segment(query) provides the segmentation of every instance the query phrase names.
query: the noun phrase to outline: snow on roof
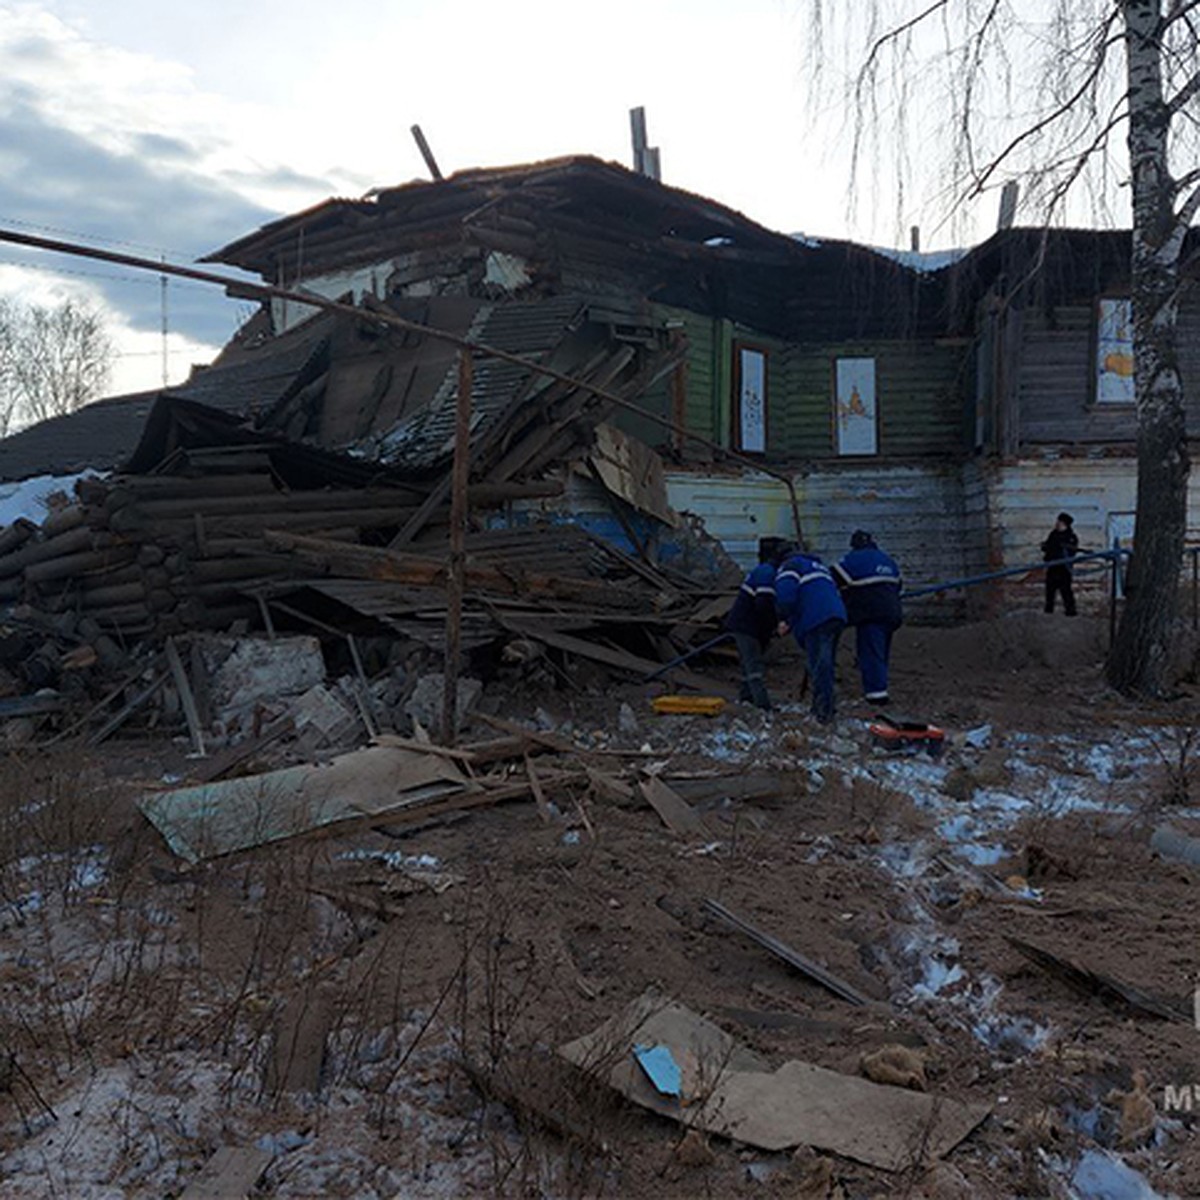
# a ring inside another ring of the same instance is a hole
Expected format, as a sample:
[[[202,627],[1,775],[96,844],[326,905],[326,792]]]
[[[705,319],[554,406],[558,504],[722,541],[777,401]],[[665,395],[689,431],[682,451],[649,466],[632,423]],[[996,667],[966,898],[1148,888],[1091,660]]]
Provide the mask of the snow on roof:
[[[920,252],[873,245],[862,243],[861,248],[878,254],[905,267],[921,273],[934,273],[948,267],[970,253],[968,248],[959,248],[937,251]],[[809,248],[816,249],[822,246],[822,239],[816,238],[801,232],[794,232],[788,235],[791,239]]]
[[[916,251],[877,246],[869,247],[879,254],[920,273],[934,273],[956,263],[969,253],[969,248],[958,248],[936,251]]]

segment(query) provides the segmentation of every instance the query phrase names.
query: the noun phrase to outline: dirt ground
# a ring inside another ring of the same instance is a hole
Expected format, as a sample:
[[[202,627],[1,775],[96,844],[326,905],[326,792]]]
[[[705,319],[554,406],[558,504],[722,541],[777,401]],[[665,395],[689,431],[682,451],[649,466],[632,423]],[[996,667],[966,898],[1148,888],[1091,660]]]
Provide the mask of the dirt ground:
[[[655,717],[648,688],[579,671],[573,689],[517,684],[484,698],[495,711],[577,742],[594,784],[554,793],[546,815],[527,799],[425,826],[290,843],[187,870],[136,811],[137,796],[187,774],[186,744],[114,742],[95,752],[7,758],[0,770],[0,1195],[43,1197],[179,1196],[220,1146],[259,1147],[268,1165],[253,1195],[418,1197],[475,1194],[568,1196],[1041,1197],[1200,1196],[1194,1117],[1178,1101],[1200,1078],[1200,1038],[1191,1015],[1200,962],[1199,868],[1157,856],[1150,838],[1162,825],[1200,838],[1199,694],[1186,680],[1170,703],[1132,705],[1102,683],[1103,622],[1022,613],[983,626],[902,630],[893,653],[893,711],[943,725],[951,743],[940,759],[887,755],[871,743],[849,643],[841,650],[838,723],[820,728],[806,716],[796,661],[783,652],[768,667],[780,710],[769,717],[735,706],[716,718]],[[555,1054],[650,989],[708,1017],[774,1065],[796,1058],[855,1075],[865,1052],[899,1043],[918,1054],[930,1094],[990,1105],[991,1115],[943,1161],[889,1173],[808,1148],[771,1154],[719,1138],[699,1139],[583,1077]],[[594,780],[645,771],[719,779],[696,804],[704,827],[693,838],[673,834],[651,808]],[[873,998],[864,1008],[847,1004],[704,911],[705,898],[719,901]],[[1038,965],[1013,944],[1016,938],[1137,988],[1157,1013]]]

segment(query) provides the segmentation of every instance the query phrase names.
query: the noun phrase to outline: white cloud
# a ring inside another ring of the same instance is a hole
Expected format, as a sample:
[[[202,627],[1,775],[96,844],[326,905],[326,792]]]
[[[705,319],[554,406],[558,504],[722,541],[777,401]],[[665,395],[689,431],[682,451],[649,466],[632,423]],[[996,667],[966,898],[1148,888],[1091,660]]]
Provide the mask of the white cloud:
[[[113,342],[115,350],[107,394],[122,394],[156,389],[163,384],[163,339],[161,329],[154,331],[131,326],[123,313],[112,305],[93,279],[83,276],[65,276],[0,264],[0,297],[25,304],[54,306],[68,300],[80,302],[99,311],[104,318],[106,331]],[[170,326],[171,290],[168,286],[167,382],[173,386],[187,379],[193,365],[209,363],[221,347],[197,339]],[[157,290],[160,285],[152,275],[148,281]]]

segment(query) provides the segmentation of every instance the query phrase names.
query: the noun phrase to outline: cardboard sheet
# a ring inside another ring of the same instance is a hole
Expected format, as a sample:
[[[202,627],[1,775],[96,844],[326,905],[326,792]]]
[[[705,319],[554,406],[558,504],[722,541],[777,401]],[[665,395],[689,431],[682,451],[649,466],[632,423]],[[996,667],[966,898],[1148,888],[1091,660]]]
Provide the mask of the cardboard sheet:
[[[300,835],[318,828],[364,816],[385,815],[435,798],[464,790],[468,783],[456,765],[442,757],[388,746],[372,746],[336,757],[324,765],[299,765],[259,775],[186,787],[147,796],[139,803],[142,811],[163,836],[174,853],[192,863]]]
[[[774,1071],[717,1026],[685,1008],[647,993],[593,1032],[564,1046],[560,1052],[571,1063],[593,1072],[635,1103],[688,1125],[767,1150],[781,1150],[805,1144],[887,1170],[899,1170],[947,1154],[989,1114],[990,1107],[878,1084],[800,1061],[789,1061]],[[680,1100],[658,1093],[634,1056],[634,1043],[668,1046],[683,1075]]]

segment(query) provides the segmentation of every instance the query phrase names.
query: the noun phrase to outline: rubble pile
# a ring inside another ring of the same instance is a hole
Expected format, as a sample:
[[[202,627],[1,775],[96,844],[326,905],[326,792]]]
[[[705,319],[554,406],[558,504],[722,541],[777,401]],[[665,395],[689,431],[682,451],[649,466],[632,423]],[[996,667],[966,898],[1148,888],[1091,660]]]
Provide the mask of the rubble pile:
[[[198,448],[174,454],[166,471],[78,481],[74,497],[56,495],[41,526],[23,519],[0,533],[0,599],[7,604],[9,636],[0,642],[0,665],[9,671],[7,717],[38,720],[50,733],[73,729],[94,703],[90,731],[133,701],[145,720],[182,727],[188,691],[212,672],[189,648],[198,633],[226,631],[242,635],[316,634],[329,651],[333,675],[348,677],[341,701],[369,732],[412,730],[409,700],[445,652],[448,562],[445,516],[432,515],[420,537],[396,549],[387,544],[423,503],[420,487],[388,482],[339,483],[327,464],[301,472],[290,449],[255,444]],[[682,573],[638,559],[581,526],[532,517],[523,524],[488,529],[489,505],[550,487],[552,483],[474,489],[475,529],[467,535],[461,643],[479,674],[546,658],[584,657],[622,675],[643,676],[686,648],[689,635],[703,628],[711,595]],[[230,721],[207,709],[201,694],[197,711],[207,744],[246,734],[256,721]],[[191,684],[166,660],[164,646],[179,639]],[[683,672],[681,682],[721,692],[726,686]],[[281,715],[278,703],[255,726]]]

